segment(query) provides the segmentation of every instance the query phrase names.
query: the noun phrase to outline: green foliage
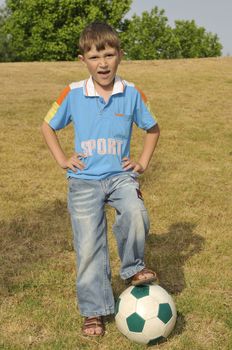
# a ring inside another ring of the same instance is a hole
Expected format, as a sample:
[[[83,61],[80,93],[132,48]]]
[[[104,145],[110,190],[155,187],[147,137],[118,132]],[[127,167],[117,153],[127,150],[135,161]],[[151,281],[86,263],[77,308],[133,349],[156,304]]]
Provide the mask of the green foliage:
[[[8,13],[7,8],[0,8],[0,62],[4,62],[11,61],[14,56],[13,52],[11,48],[10,39],[11,38],[10,34],[5,33],[4,28],[4,26],[8,17]]]
[[[78,53],[78,40],[81,32],[86,25],[96,20],[107,22],[120,32],[120,36],[127,59],[136,60],[164,59],[220,56],[222,47],[216,34],[209,33],[202,27],[197,27],[194,21],[175,21],[175,28],[171,28],[168,24],[168,19],[165,15],[164,10],[159,10],[157,6],[149,12],[143,12],[141,16],[134,15],[131,20],[123,18],[130,8],[132,0],[16,0],[6,0],[6,9],[0,9],[0,61],[9,61],[70,60],[75,60]]]
[[[185,21],[175,21],[175,25],[174,32],[175,36],[179,41],[181,48],[181,56],[185,58],[202,57],[211,57],[220,56],[222,47],[216,34],[208,33],[206,31],[203,27],[197,27],[194,20],[190,21]]]
[[[122,18],[130,8],[131,0],[93,0],[91,1],[85,0],[7,0],[7,6],[10,12],[4,27],[5,33],[11,35],[11,44],[13,49],[16,54],[15,60],[21,61],[46,60],[74,60],[77,56],[77,44],[80,33],[86,25],[95,20],[107,21],[116,28],[120,27]]]
[[[131,20],[126,23],[126,30],[121,35],[123,47],[128,59],[148,59],[175,58],[180,57],[180,45],[171,28],[168,24],[168,20],[166,16],[164,16],[164,10],[160,10],[156,7],[149,12],[143,12],[141,17],[134,15]]]
[[[178,58],[209,57],[220,56],[222,47],[219,41],[218,36],[211,33],[207,33],[203,27],[197,27],[194,21],[176,21],[174,30],[168,24],[168,20],[164,13],[164,10],[160,10],[156,7],[149,12],[143,12],[141,17],[134,15],[131,20],[126,23],[125,30],[121,35],[124,48],[127,55],[128,59],[157,59]]]

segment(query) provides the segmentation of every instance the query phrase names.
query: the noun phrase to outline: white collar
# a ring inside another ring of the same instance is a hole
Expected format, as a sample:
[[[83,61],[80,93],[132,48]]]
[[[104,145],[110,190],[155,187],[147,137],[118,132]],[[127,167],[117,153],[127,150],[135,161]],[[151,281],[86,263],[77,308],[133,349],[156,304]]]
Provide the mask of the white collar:
[[[86,80],[85,79],[84,90],[84,95],[87,96],[92,97],[99,96],[95,89],[92,77],[91,75],[90,78]],[[113,88],[112,95],[120,93],[123,93],[125,88],[125,84],[122,79],[118,76],[115,76],[115,79]]]

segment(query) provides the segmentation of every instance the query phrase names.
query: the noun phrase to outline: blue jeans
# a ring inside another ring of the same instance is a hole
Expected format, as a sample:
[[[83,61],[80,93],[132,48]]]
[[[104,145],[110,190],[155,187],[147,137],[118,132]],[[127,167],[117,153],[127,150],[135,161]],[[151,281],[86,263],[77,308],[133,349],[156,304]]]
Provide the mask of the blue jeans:
[[[144,257],[145,239],[149,229],[149,219],[142,199],[137,180],[129,173],[119,175],[100,180],[85,180],[73,178],[69,178],[68,208],[71,215],[71,219],[74,238],[74,247],[76,252],[78,269],[77,280],[77,296],[80,312],[83,316],[106,315],[114,313],[114,299],[111,284],[111,275],[107,239],[107,227],[105,211],[105,205],[106,203],[116,209],[116,219],[113,229],[116,238],[118,250],[121,262],[120,277],[125,280],[144,268]]]

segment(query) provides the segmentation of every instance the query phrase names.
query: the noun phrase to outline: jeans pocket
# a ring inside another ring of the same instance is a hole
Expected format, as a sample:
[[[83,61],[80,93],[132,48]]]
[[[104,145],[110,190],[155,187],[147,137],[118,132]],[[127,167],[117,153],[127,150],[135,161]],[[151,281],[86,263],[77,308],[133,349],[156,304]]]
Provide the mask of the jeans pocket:
[[[138,172],[132,171],[130,174],[132,178],[137,179],[140,175]]]

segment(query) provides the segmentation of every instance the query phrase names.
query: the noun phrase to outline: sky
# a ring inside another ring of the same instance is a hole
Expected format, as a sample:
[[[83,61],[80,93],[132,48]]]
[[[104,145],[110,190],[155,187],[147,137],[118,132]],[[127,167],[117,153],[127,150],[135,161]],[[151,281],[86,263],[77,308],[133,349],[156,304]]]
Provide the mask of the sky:
[[[197,26],[201,26],[205,28],[207,32],[211,32],[218,35],[220,41],[223,46],[223,56],[232,55],[232,0],[134,0],[132,3],[131,9],[126,16],[130,18],[135,12],[138,16],[144,11],[149,11],[156,6],[160,9],[164,9],[167,17],[169,21],[169,25],[173,27],[175,20],[195,20]],[[5,0],[0,0],[0,5],[4,4]]]

